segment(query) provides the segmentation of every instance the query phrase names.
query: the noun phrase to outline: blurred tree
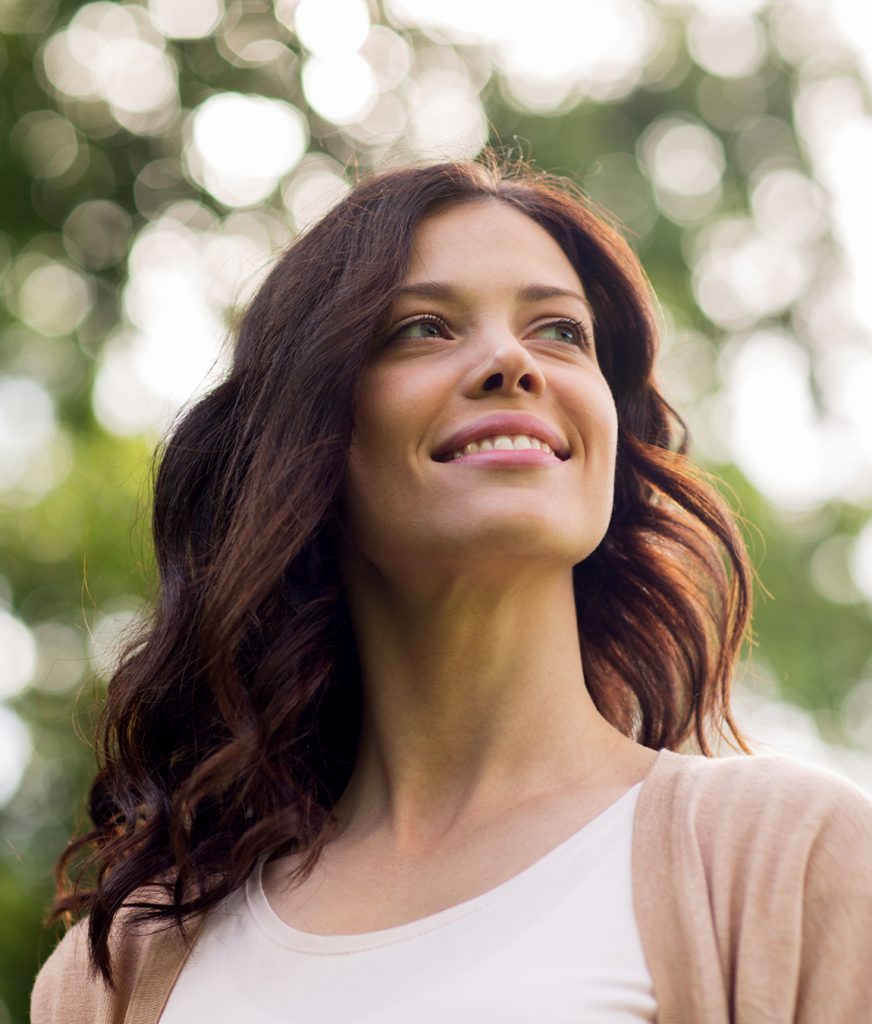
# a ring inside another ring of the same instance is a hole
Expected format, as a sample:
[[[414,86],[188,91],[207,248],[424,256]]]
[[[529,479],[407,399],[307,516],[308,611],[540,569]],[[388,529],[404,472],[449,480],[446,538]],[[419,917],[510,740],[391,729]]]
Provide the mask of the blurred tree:
[[[872,381],[868,320],[850,306],[851,277],[866,254],[851,221],[864,192],[844,168],[870,153],[863,60],[845,41],[851,5],[838,4],[832,17],[814,0],[661,1],[631,0],[522,3],[329,0],[152,0],[142,3],[0,0],[0,640],[6,663],[0,674],[0,1021],[24,1022],[32,976],[51,944],[38,922],[50,896],[50,867],[78,818],[93,763],[87,738],[117,637],[147,599],[151,567],[147,536],[150,449],[179,407],[220,372],[233,319],[277,249],[340,195],[353,175],[394,161],[477,154],[485,143],[572,178],[621,219],[649,271],[663,306],[666,388],[691,424],[700,458],[715,468],[754,527],[748,534],[768,597],[760,601],[752,670],[739,692],[750,733],[805,722],[804,748],[872,786],[869,757],[842,758],[818,742],[815,721],[831,744],[872,741],[872,661],[870,657],[872,454],[866,393]]]

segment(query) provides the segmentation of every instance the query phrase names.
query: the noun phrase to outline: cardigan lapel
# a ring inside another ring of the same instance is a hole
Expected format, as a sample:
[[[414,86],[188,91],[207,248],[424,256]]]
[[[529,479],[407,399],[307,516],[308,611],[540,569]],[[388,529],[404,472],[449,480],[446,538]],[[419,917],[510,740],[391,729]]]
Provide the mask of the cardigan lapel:
[[[634,907],[646,960],[651,974],[658,1007],[657,1024],[729,1024],[729,1012],[721,963],[711,914],[705,865],[693,832],[693,788],[683,785],[695,758],[662,749],[643,783],[634,818],[632,865]]]
[[[188,926],[186,934],[182,935],[175,925],[152,935],[143,949],[129,999],[121,1009],[121,1013],[111,1015],[105,1024],[157,1024],[171,992],[203,925],[203,917]]]

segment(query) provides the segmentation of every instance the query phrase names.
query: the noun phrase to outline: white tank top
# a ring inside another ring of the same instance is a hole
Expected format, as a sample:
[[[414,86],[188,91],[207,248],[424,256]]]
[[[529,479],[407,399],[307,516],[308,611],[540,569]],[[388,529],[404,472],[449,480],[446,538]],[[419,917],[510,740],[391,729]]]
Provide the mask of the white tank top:
[[[655,1021],[656,1003],[633,910],[631,869],[632,825],[640,782],[568,839],[514,877],[479,896],[414,922],[370,933],[344,936],[311,934],[289,927],[273,912],[263,892],[259,867],[242,888],[210,914],[160,1018],[161,1024],[230,1024],[447,1024],[635,1024]]]

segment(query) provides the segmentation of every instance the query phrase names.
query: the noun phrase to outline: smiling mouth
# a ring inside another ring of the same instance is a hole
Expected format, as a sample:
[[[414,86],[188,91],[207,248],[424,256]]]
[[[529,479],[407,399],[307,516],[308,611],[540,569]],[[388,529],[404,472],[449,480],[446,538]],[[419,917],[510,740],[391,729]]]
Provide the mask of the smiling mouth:
[[[467,456],[489,451],[541,451],[543,455],[551,456],[564,462],[568,457],[555,452],[551,446],[533,435],[525,434],[496,434],[483,437],[477,440],[469,442],[459,449],[433,457],[436,461],[445,463],[462,459]]]

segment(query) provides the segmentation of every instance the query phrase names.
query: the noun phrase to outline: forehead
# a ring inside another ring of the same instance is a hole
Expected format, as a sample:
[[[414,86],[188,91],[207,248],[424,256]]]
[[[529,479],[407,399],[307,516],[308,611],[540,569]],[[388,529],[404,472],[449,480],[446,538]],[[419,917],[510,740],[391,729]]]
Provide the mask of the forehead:
[[[426,217],[419,224],[414,236],[408,280],[460,280],[466,283],[483,282],[493,286],[502,281],[512,288],[531,279],[567,289],[582,290],[582,282],[560,245],[545,229],[519,210],[499,200],[491,199],[459,204]]]

